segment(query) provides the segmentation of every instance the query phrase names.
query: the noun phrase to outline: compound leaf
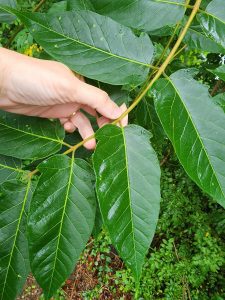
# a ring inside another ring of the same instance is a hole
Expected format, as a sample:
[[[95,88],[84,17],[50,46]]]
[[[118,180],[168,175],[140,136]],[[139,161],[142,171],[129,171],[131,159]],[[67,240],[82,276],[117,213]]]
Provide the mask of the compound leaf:
[[[29,264],[28,245],[26,237],[27,213],[31,193],[30,189],[31,183],[30,181],[26,184],[14,180],[3,183],[0,187],[0,300],[13,300],[21,290],[25,282],[30,269]]]
[[[224,5],[224,1],[222,0],[212,0],[206,8],[206,11],[200,14],[198,14],[198,19],[203,29],[206,33],[208,35],[213,38],[216,42],[224,48],[225,48],[225,37],[224,33],[225,29],[225,10],[223,9]]]
[[[11,10],[16,14],[27,27],[36,40],[53,58],[66,64],[73,70],[87,77],[115,85],[132,84],[142,83],[145,80],[149,70],[154,51],[153,45],[148,35],[143,33],[139,37],[135,36],[132,30],[114,21],[110,18],[102,16],[90,11],[72,11],[64,12],[52,15],[48,14],[33,13],[23,13],[15,10]]]
[[[41,173],[34,195],[32,199],[28,223],[29,245],[31,268],[34,275],[40,285],[43,289],[48,300],[63,283],[74,269],[75,264],[86,244],[93,228],[95,217],[95,211],[96,203],[94,190],[93,175],[92,169],[84,160],[71,158],[61,155],[56,155],[41,163],[37,168]]]
[[[154,235],[155,230],[158,217],[160,202],[160,170],[156,155],[150,144],[149,138],[149,134],[144,128],[134,125],[127,126],[123,129],[112,125],[106,125],[96,133],[99,141],[93,159],[97,181],[96,188],[100,209],[104,223],[109,232],[113,244],[116,248],[126,264],[130,267],[137,281],[139,280],[144,259]]]
[[[65,134],[63,129],[59,122],[52,121],[45,119],[31,117],[27,117],[5,112],[0,110],[0,154],[12,156],[16,158],[23,159],[40,159],[55,153],[59,151],[61,148]]]
[[[140,1],[132,0],[113,0],[115,1],[107,0],[91,0],[92,3],[96,12],[103,15],[109,16],[109,17],[126,26],[141,30],[147,31],[153,31],[168,25],[173,25],[177,23],[184,15],[185,9],[181,6],[175,4],[178,3],[184,4],[183,0],[173,0],[168,3],[152,0],[138,0]]]
[[[225,208],[225,115],[223,110],[217,105],[213,101],[208,92],[207,87],[191,78],[187,70],[181,70],[171,75],[169,80],[163,79],[158,81],[154,88],[154,92],[156,99],[156,108],[158,115],[165,130],[173,145],[177,155],[181,163],[188,174],[203,190],[213,197]]]

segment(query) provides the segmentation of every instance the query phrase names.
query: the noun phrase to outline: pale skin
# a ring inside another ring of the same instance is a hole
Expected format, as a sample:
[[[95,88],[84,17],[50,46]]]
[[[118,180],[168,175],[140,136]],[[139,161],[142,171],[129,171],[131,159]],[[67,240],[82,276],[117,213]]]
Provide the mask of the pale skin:
[[[73,72],[65,65],[58,62],[38,59],[29,57],[7,49],[1,48],[0,51],[0,109],[10,112],[24,115],[41,117],[59,119],[65,130],[72,133],[77,129],[84,140],[94,133],[90,121],[80,110],[80,109],[96,117],[99,128],[112,120],[117,119],[127,109],[124,103],[120,108],[112,101],[106,92],[84,82],[82,76],[75,76]],[[83,145],[88,149],[95,149],[96,143],[94,138]],[[128,122],[127,116],[121,122],[121,126],[126,126]]]

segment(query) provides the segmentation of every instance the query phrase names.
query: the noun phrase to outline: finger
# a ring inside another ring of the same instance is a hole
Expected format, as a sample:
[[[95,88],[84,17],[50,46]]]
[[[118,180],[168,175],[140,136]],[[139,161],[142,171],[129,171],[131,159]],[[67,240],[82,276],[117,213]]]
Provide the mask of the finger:
[[[60,122],[62,126],[63,125],[68,121],[68,118],[60,118]]]
[[[80,82],[79,87],[74,94],[74,101],[84,105],[86,105],[96,110],[103,116],[110,119],[116,119],[121,115],[121,111],[117,104],[112,101],[109,97],[107,93],[102,90],[98,88],[82,82]]]
[[[94,133],[93,129],[89,120],[83,113],[79,112],[77,112],[76,115],[71,117],[71,121],[75,127],[77,127],[78,130],[82,138],[85,139],[89,137],[94,134]],[[89,141],[87,141],[84,145],[84,147],[90,150],[95,148],[96,146],[96,142],[94,138]]]
[[[128,125],[128,115],[126,115],[120,122],[121,126],[124,127]],[[124,103],[120,106],[121,112],[121,116],[127,109],[127,107],[125,103]]]
[[[97,123],[99,127],[100,128],[107,124],[109,124],[111,120],[107,118],[103,117],[99,117],[101,118],[97,118]]]
[[[81,108],[82,109],[89,114],[94,117],[97,117],[97,113],[96,110],[95,110],[92,108],[86,105],[82,105]]]
[[[76,130],[76,126],[74,126],[74,124],[72,122],[68,121],[64,124],[64,127],[65,131],[70,132],[68,133],[72,133]]]

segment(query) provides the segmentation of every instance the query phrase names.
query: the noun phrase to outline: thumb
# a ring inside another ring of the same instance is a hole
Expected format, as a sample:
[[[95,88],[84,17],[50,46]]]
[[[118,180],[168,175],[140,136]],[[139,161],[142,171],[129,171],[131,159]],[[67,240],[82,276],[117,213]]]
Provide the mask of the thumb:
[[[98,88],[80,81],[79,86],[74,95],[74,101],[80,104],[86,105],[94,109],[98,112],[103,116],[110,119],[117,119],[121,114],[121,110],[117,105],[117,104],[112,101],[109,96],[106,92]]]

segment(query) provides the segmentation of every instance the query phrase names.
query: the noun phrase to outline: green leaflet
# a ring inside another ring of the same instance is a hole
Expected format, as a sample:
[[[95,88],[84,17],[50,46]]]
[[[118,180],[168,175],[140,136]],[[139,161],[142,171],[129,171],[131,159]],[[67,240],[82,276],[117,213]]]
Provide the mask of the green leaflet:
[[[217,76],[222,80],[225,81],[225,65],[223,65],[213,70],[210,70],[211,72]]]
[[[54,14],[24,13],[14,10],[7,10],[16,14],[30,31],[35,39],[53,58],[66,64],[73,70],[87,77],[115,85],[132,84],[137,84],[143,82],[148,74],[154,51],[153,45],[148,35],[143,33],[139,38],[128,28],[118,23],[107,17],[102,16],[90,11],[71,11]]]
[[[225,115],[221,108],[214,104],[208,92],[207,87],[196,81],[188,74],[188,70],[180,70],[170,76],[170,80],[163,79],[158,81],[154,88],[154,92],[156,100],[156,110],[163,126],[168,136],[172,142],[177,155],[181,163],[188,174],[203,190],[213,197],[225,208]]]
[[[93,157],[94,167],[97,181],[96,188],[100,209],[104,223],[108,230],[113,244],[116,248],[126,264],[132,271],[136,280],[139,281],[141,271],[145,256],[148,250],[154,234],[158,217],[160,202],[160,170],[156,155],[149,142],[149,135],[147,131],[139,126],[133,125],[128,126],[123,129],[112,125],[106,125],[96,133],[99,141]]]
[[[28,275],[30,269],[29,264],[28,246],[26,236],[27,213],[30,196],[30,180],[26,185],[18,181],[13,180],[4,183],[0,188],[0,300],[13,300],[20,293]]]
[[[61,155],[56,155],[41,163],[38,168],[41,173],[34,195],[32,199],[28,223],[29,248],[30,254],[31,268],[34,275],[40,285],[43,289],[48,300],[64,282],[73,270],[78,259],[88,240],[93,228],[95,217],[95,211],[96,203],[94,190],[93,175],[91,167],[83,160],[71,158]]]
[[[224,1],[222,0],[214,0],[209,3],[209,4],[206,9],[206,13],[202,13],[197,15],[200,23],[203,29],[206,33],[208,35],[213,38],[216,42],[224,48],[225,48],[225,37],[224,33],[225,29],[225,10],[223,9],[224,5]]]
[[[67,0],[68,11],[69,10],[94,10],[94,8],[91,2],[89,1],[91,0]]]
[[[144,98],[140,103],[137,108],[136,113],[136,117],[138,124],[145,128],[148,128],[152,134],[155,142],[160,144],[163,140],[165,136],[165,134],[158,117],[156,113],[153,101],[153,99],[148,99]]]
[[[2,10],[0,10],[0,23],[12,23],[15,19],[15,17],[11,14]],[[6,6],[14,8],[16,8],[17,4],[17,1],[15,0],[0,0],[0,6]]]
[[[24,172],[21,168],[22,164],[21,160],[15,159],[11,157],[0,155],[0,184],[4,183],[6,181],[11,180],[17,178],[17,177],[19,173],[23,173]]]
[[[107,0],[91,0],[92,3],[96,12],[100,14],[108,16],[113,19],[120,23],[133,28],[146,31],[153,31],[168,25],[174,25],[181,20],[184,15],[185,10],[183,6],[167,3],[163,3],[159,1],[153,0],[138,0],[140,1],[132,0],[113,0],[115,1]],[[183,0],[173,0],[170,2],[180,3],[184,3]]]
[[[27,117],[0,111],[0,154],[6,155],[21,159],[40,159],[55,153],[59,151],[61,148],[65,134],[63,129],[59,122],[53,122],[49,120],[45,119],[31,117]]]
[[[225,54],[225,49],[219,44],[214,41],[210,36],[206,36],[204,32],[199,27],[201,26],[193,26],[189,28],[183,40],[188,46],[191,49],[197,49],[213,53],[221,53]]]

